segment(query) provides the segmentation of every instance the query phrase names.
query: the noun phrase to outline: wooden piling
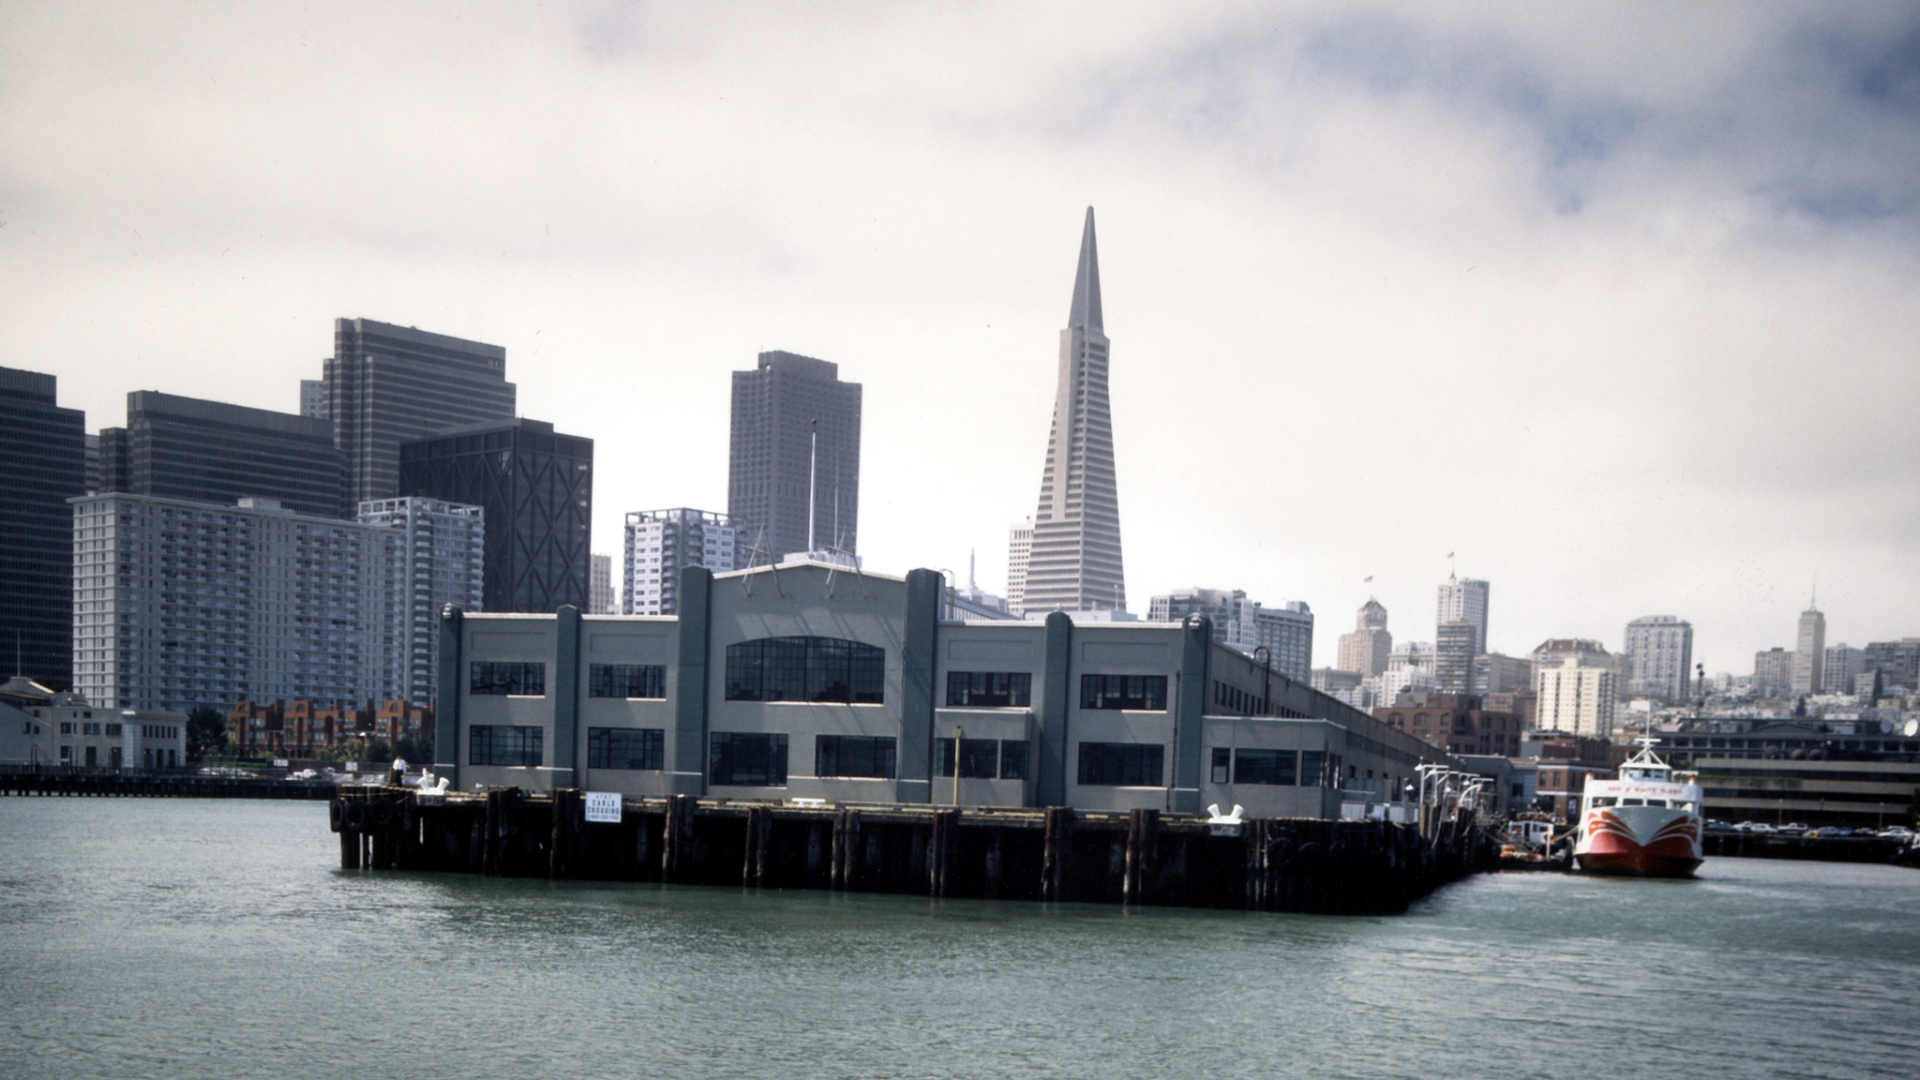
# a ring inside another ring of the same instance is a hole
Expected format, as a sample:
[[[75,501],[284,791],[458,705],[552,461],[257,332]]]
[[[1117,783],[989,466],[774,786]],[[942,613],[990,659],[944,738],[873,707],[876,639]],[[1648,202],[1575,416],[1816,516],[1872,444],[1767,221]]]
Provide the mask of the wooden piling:
[[[1155,809],[1135,809],[1130,811],[1126,845],[1124,880],[1122,890],[1123,902],[1130,904],[1146,903],[1157,865],[1159,834],[1159,811]]]
[[[838,890],[852,890],[858,888],[861,865],[861,818],[858,809],[845,808],[838,811],[834,821],[832,840],[832,873],[831,888]]]
[[[742,885],[748,887],[765,887],[767,875],[767,853],[771,838],[772,815],[770,807],[754,807],[749,809],[746,824],[746,837],[742,873]]]
[[[1071,862],[1073,829],[1075,820],[1074,811],[1069,807],[1051,807],[1046,809],[1044,819],[1043,862],[1041,888],[1041,898],[1046,901],[1060,901],[1066,898]]]
[[[678,793],[669,800],[663,830],[662,855],[662,880],[670,883],[694,880],[695,868],[694,849],[694,816],[699,802],[695,797]]]
[[[948,896],[960,811],[956,808],[941,808],[933,811],[933,820],[928,846],[929,875],[928,880],[929,896],[938,897]]]

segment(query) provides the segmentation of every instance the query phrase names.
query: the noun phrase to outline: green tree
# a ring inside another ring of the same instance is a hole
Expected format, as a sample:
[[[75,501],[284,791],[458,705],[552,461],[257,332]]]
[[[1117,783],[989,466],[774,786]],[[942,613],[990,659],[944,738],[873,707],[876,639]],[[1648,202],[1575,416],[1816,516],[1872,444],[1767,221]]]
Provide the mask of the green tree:
[[[433,762],[434,744],[431,732],[424,731],[416,735],[402,736],[394,746],[394,753],[414,765],[429,765]]]
[[[228,741],[225,717],[216,709],[202,704],[189,711],[186,727],[187,757],[191,760],[198,761],[208,754],[222,750],[227,746]]]

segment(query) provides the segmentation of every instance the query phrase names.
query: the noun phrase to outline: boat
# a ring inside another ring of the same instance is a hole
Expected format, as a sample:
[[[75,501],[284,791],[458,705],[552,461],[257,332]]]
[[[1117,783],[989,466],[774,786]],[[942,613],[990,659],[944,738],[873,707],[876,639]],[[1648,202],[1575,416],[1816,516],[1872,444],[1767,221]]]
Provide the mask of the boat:
[[[1591,873],[1665,877],[1691,877],[1703,860],[1702,792],[1695,774],[1676,771],[1653,752],[1656,738],[1638,738],[1641,749],[1620,766],[1617,779],[1586,779],[1573,855],[1581,870]]]
[[[1531,813],[1522,815],[1507,823],[1502,838],[1499,860],[1502,869],[1566,869],[1566,846],[1564,839],[1556,843],[1554,822],[1543,814]]]

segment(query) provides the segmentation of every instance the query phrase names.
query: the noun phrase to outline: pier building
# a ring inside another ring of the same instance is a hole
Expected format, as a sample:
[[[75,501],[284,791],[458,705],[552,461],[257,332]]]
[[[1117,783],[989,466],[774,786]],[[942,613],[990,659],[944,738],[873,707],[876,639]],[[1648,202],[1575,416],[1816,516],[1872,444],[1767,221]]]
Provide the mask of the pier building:
[[[677,616],[592,616],[567,606],[555,614],[443,613],[435,770],[463,789],[492,785],[536,792],[573,788],[644,797],[689,795],[712,799],[1200,812],[1211,803],[1259,817],[1330,818],[1368,813],[1403,796],[1420,763],[1455,763],[1446,753],[1217,642],[1205,618],[1166,624],[1081,620],[1059,611],[1038,622],[942,620],[942,575],[924,568],[899,578],[803,559],[716,575],[697,565],[681,570]]]

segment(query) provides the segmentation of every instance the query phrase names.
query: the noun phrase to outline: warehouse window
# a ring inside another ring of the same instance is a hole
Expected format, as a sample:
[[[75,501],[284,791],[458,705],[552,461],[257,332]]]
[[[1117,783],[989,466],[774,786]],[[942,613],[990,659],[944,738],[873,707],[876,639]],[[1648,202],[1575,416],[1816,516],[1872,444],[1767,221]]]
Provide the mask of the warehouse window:
[[[469,729],[469,764],[501,766],[538,766],[542,764],[543,744],[543,728],[530,726],[476,725]]]
[[[1245,784],[1293,786],[1297,784],[1296,755],[1294,751],[1283,750],[1240,749],[1235,751],[1234,778],[1236,783]]]
[[[470,673],[470,693],[474,695],[502,696],[509,695],[544,696],[544,662],[502,662],[472,661]]]
[[[589,768],[604,769],[661,770],[664,766],[664,733],[662,729],[588,728]]]
[[[1083,742],[1079,744],[1078,782],[1083,785],[1112,786],[1163,786],[1164,745],[1158,744]]]
[[[1031,703],[1031,674],[1024,672],[969,672],[949,671],[947,691],[947,705],[951,707],[1029,707]]]
[[[750,786],[786,786],[788,774],[788,736],[784,734],[713,732],[710,745],[710,782],[717,785]]]
[[[791,636],[759,639],[728,646],[726,660],[726,700],[748,701],[883,704],[885,657],[883,649],[853,641],[833,638]]]
[[[961,778],[993,779],[1000,774],[1000,742],[992,739],[970,739],[962,738],[959,747],[959,766]],[[935,739],[935,756],[937,776],[953,778],[955,767],[955,741],[950,738]]]
[[[665,699],[665,667],[660,665],[608,664],[590,664],[589,669],[589,696],[595,698],[638,698]]]
[[[1082,678],[1081,708],[1107,710],[1166,710],[1166,676],[1085,674]]]
[[[893,778],[896,773],[896,738],[890,737],[819,735],[816,739],[816,777]]]

